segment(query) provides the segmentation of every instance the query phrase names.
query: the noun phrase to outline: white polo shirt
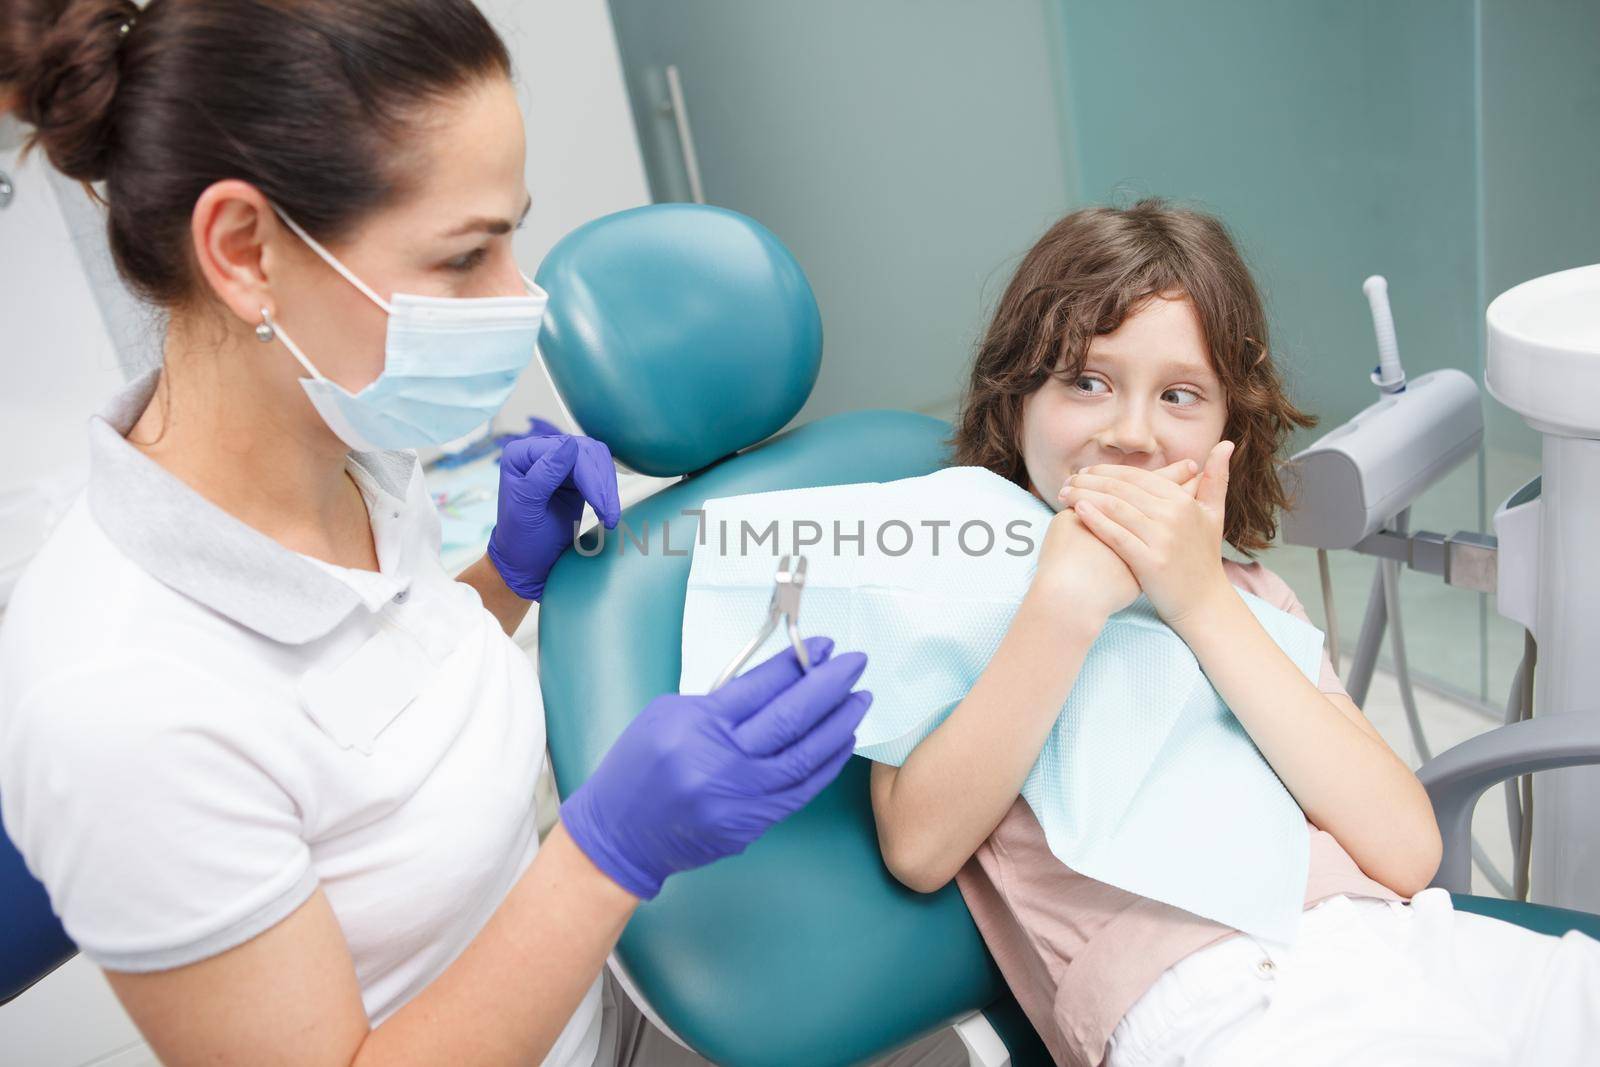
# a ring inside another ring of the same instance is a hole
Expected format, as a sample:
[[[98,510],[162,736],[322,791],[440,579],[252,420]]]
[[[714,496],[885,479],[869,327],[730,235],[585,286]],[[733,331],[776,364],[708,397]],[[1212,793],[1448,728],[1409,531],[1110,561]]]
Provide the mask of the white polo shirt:
[[[346,937],[368,1016],[376,1026],[447,968],[496,910],[538,849],[534,792],[546,743],[542,703],[532,665],[469,588],[439,566],[439,524],[413,453],[352,453],[348,466],[369,508],[381,573],[348,570],[295,553],[216,508],[123,439],[154,391],[154,374],[133,382],[91,426],[90,484],[21,578],[0,631],[0,804],[6,828],[79,948],[102,967],[124,971],[163,970],[203,959],[246,941],[285,918],[321,886]],[[601,985],[598,977],[545,1063],[589,1067],[599,1049]]]

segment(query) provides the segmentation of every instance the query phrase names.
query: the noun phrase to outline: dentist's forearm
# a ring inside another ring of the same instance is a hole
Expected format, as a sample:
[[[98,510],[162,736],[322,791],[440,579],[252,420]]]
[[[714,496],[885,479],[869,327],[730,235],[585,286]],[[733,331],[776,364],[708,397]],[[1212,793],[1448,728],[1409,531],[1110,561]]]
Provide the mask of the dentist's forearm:
[[[598,974],[639,901],[593,865],[558,822],[532,862],[481,932],[445,971],[390,1018],[368,1034],[354,1066],[455,1063],[492,1065],[542,1062]]]
[[[997,651],[969,694],[893,775],[877,806],[881,843],[892,872],[907,886],[929,892],[945,884],[978,848],[1011,807],[1072,688],[1087,653],[1105,620],[1037,587],[1025,597]]]
[[[1266,632],[1230,584],[1175,627],[1197,656],[1206,674],[1311,821],[1334,836],[1369,876],[1408,897],[1426,886],[1436,867],[1438,833],[1430,801],[1415,775],[1388,746],[1362,730],[1310,682]]]
[[[533,602],[522,598],[509,588],[488,556],[484,555],[467,567],[457,576],[457,580],[468,585],[477,591],[484,606],[496,619],[508,635],[514,634],[529,611]]]

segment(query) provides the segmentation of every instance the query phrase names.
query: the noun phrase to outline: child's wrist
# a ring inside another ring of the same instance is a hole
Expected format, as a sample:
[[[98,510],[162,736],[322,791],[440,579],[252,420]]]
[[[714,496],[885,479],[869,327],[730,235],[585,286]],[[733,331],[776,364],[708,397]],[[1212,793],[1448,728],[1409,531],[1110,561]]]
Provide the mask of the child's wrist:
[[[1084,637],[1091,643],[1104,627],[1111,613],[1107,606],[1096,604],[1084,597],[1080,591],[1046,582],[1036,582],[1024,597],[1022,608],[1059,632]]]
[[[1243,603],[1236,588],[1223,576],[1220,581],[1210,587],[1183,616],[1169,621],[1168,625],[1188,642],[1191,633],[1196,635],[1225,629],[1225,617]]]

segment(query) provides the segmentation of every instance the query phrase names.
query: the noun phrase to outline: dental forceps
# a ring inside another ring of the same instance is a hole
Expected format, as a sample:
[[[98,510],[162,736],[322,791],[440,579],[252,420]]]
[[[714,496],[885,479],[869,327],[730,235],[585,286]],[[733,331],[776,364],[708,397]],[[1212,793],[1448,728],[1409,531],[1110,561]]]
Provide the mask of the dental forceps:
[[[811,665],[807,651],[800,637],[797,626],[798,614],[806,573],[806,560],[804,556],[794,556],[792,565],[790,555],[784,555],[778,565],[774,587],[765,623],[759,632],[725,668],[712,687],[713,692],[731,680],[771,635],[782,617],[786,620],[789,639],[803,671],[810,672]]]

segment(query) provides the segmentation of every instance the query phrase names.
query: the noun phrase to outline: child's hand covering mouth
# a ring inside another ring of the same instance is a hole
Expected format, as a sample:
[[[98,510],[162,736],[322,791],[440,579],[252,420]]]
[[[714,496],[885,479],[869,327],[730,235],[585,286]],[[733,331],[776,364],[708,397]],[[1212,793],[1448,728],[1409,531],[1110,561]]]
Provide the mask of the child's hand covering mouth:
[[[1222,567],[1221,551],[1230,460],[1235,447],[1232,441],[1222,441],[1212,448],[1192,493],[1156,472],[1119,465],[1092,465],[1069,477],[1058,498],[1077,513],[1087,528],[1116,553],[1134,576],[1162,618],[1175,628],[1215,597],[1232,590]]]

